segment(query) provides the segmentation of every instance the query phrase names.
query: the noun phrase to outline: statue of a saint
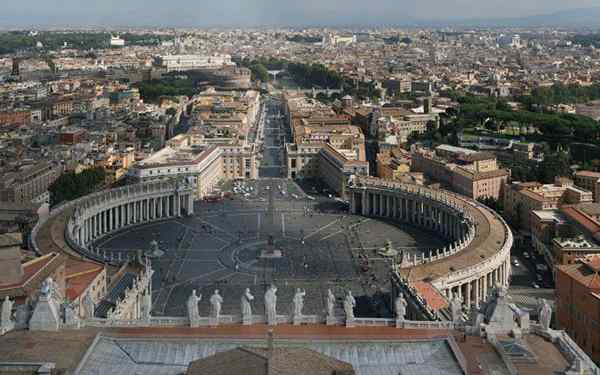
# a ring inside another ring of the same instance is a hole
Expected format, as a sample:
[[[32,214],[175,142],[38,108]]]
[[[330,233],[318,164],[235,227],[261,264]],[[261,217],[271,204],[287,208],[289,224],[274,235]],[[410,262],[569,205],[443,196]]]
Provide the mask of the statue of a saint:
[[[84,296],[83,301],[82,299],[84,313],[84,317],[87,318],[92,318],[94,317],[95,309],[94,303],[89,292],[89,290]]]
[[[8,327],[12,321],[12,310],[14,303],[14,302],[10,300],[8,296],[5,296],[4,301],[3,299],[2,306],[0,320],[0,326],[3,327]]]
[[[549,304],[547,300],[543,299],[542,298],[541,306],[538,317],[539,323],[543,331],[547,331],[550,329],[550,325],[552,316],[552,309]]]
[[[275,325],[277,317],[276,310],[277,294],[276,296],[277,288],[275,285],[271,285],[269,289],[266,291],[264,299],[265,301],[265,311],[267,319],[267,323],[270,325]]]
[[[251,301],[254,300],[254,296],[250,293],[250,289],[248,288],[247,287],[244,293],[241,298],[241,307],[242,315],[243,319],[250,319],[252,318],[252,314]]]
[[[219,294],[219,290],[217,289],[216,289],[210,299],[211,307],[212,305],[211,313],[211,317],[218,319],[220,316],[223,300],[222,296]]]
[[[140,318],[144,320],[149,320],[151,316],[152,300],[151,295],[152,294],[147,291],[142,295],[142,300],[140,314]]]
[[[51,277],[47,277],[42,283],[40,293],[44,296],[48,296],[48,297],[52,296],[53,293],[54,283]]]
[[[408,303],[401,292],[396,299],[395,302],[395,307],[397,320],[405,320],[407,307]]]
[[[347,320],[351,320],[354,319],[354,308],[356,305],[356,301],[354,297],[353,296],[351,291],[348,291],[344,301],[344,309],[346,317]]]
[[[304,297],[307,293],[305,291],[300,289],[301,288],[297,288],[296,292],[293,299],[294,312],[294,316],[298,317],[302,316],[302,311],[304,303]]]
[[[190,322],[196,322],[200,319],[198,305],[202,298],[202,295],[197,296],[195,288],[187,301],[187,305],[188,315]]]
[[[462,319],[462,302],[458,294],[455,294],[451,301],[450,302],[450,309],[451,313],[452,321],[456,323],[460,322]]]
[[[75,306],[72,305],[68,303],[64,303],[64,321],[67,326],[79,326],[79,322],[80,320],[78,314],[77,314]]]
[[[331,289],[328,289],[327,304],[327,316],[330,317],[334,317],[335,311],[336,296],[332,293]]]

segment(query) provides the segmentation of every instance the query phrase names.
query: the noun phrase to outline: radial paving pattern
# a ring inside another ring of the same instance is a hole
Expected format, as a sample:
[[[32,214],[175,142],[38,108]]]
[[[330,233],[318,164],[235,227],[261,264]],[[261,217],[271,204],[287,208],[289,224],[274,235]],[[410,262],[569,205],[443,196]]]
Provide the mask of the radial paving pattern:
[[[97,244],[100,249],[110,252],[125,254],[139,249],[147,251],[150,240],[156,239],[166,255],[153,259],[153,266],[156,271],[154,283],[154,314],[172,316],[185,314],[185,301],[194,288],[206,298],[201,304],[201,313],[208,314],[209,304],[206,299],[217,287],[225,299],[223,310],[225,314],[238,314],[240,297],[245,288],[249,287],[256,298],[255,313],[262,313],[262,298],[266,286],[274,282],[278,287],[279,312],[288,314],[295,287],[307,290],[305,314],[323,314],[324,300],[329,287],[340,299],[348,288],[358,297],[361,316],[389,315],[389,298],[382,297],[389,289],[389,266],[391,259],[381,257],[377,252],[389,239],[395,249],[406,255],[443,245],[443,241],[435,235],[409,226],[401,228],[393,224],[358,216],[348,215],[342,211],[323,213],[315,210],[324,207],[335,208],[337,203],[333,201],[288,200],[278,199],[269,207],[268,199],[257,197],[252,201],[231,200],[220,203],[197,203],[196,216],[146,225],[111,237]],[[280,258],[266,259],[259,256],[270,243],[284,255]]]

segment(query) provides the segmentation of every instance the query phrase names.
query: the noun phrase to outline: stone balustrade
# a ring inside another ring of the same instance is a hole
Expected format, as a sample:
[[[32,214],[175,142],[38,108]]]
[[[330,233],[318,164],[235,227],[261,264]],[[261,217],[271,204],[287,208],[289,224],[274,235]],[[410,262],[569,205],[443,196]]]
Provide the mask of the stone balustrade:
[[[188,317],[153,317],[148,320],[138,319],[124,319],[92,318],[86,319],[82,321],[81,327],[94,327],[98,328],[107,327],[189,327],[190,323]],[[418,329],[449,330],[460,328],[455,323],[446,321],[413,321],[407,320],[397,321],[396,319],[384,318],[363,318],[357,317],[352,320],[352,326],[377,326],[394,327],[406,329]],[[338,316],[326,319],[324,316],[314,315],[304,315],[299,317],[300,322],[295,324],[324,324],[327,320],[327,325],[346,326],[346,320],[344,316]],[[240,315],[220,315],[218,325],[235,325],[242,324],[242,320]],[[294,324],[294,318],[290,315],[277,315],[277,324]],[[203,327],[214,326],[214,322],[208,317],[200,317],[199,321],[199,326]],[[262,315],[253,315],[252,324],[266,324],[266,317]]]

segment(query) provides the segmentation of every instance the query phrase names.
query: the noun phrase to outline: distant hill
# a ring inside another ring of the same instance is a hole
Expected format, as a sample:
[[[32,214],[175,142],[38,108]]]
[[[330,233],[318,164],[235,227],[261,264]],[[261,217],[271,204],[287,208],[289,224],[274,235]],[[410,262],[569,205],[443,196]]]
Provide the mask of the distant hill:
[[[558,27],[575,29],[594,28],[600,28],[600,7],[594,7],[590,8],[572,9],[546,14],[522,17],[500,18],[483,18],[461,19],[431,20],[421,20],[415,22],[415,26],[444,27],[448,26],[481,27]]]

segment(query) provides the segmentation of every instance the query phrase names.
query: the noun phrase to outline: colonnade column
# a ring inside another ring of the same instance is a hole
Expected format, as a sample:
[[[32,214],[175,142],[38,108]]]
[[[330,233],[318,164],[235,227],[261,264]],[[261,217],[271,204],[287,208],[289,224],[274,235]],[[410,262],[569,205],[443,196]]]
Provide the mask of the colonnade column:
[[[194,197],[192,193],[188,194],[188,213],[189,215],[193,215],[194,213]]]
[[[472,294],[471,285],[471,281],[469,281],[466,285],[466,303],[467,307],[470,307],[471,305],[471,292]]]
[[[486,273],[483,277],[483,287],[482,300],[486,300],[487,298],[487,286],[488,288],[487,279],[487,275]]]

